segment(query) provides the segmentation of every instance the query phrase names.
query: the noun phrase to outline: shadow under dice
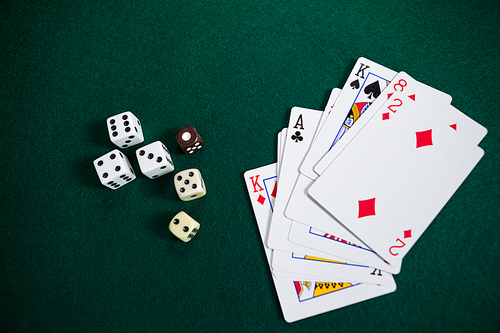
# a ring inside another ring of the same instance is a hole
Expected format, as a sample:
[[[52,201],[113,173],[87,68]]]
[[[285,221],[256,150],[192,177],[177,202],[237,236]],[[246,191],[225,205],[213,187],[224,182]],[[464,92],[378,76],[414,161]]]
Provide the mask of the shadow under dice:
[[[194,168],[182,171],[176,174],[174,178],[174,182],[177,194],[182,201],[190,201],[202,197],[206,194],[206,190],[205,185],[203,179],[199,170]]]
[[[139,165],[142,173],[151,179],[154,179],[173,171],[174,170],[174,166],[169,152],[165,145],[160,141],[157,141],[136,150],[136,154]]]
[[[169,224],[169,229],[172,233],[174,235],[182,241],[187,242],[191,240],[197,233],[199,231],[200,225],[199,223],[183,211],[176,214]]]
[[[107,187],[114,190],[136,179],[135,173],[127,157],[117,149],[116,149],[93,161],[93,163],[99,178],[102,184]]]
[[[138,118],[130,111],[127,111],[108,118],[107,123],[108,131],[110,140],[116,145],[121,148],[129,147],[140,143],[144,141],[144,137],[141,124]]]

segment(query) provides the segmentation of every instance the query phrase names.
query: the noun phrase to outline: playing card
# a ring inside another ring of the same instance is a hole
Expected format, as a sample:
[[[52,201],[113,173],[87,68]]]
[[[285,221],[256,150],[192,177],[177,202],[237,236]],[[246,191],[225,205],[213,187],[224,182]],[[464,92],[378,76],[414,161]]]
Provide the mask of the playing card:
[[[351,263],[346,263],[341,265],[337,262],[346,262],[337,256],[324,253],[320,253],[309,248],[290,243],[287,236],[292,222],[283,216],[276,217],[283,211],[278,209],[280,201],[286,205],[286,193],[282,182],[290,178],[290,185],[298,175],[298,164],[307,147],[301,147],[299,151],[294,144],[296,142],[288,142],[285,146],[285,151],[284,155],[289,158],[283,157],[283,165],[280,176],[280,186],[278,186],[278,192],[273,195],[276,199],[276,203],[269,234],[269,240],[273,231],[279,247],[273,249],[283,251],[286,253],[279,253],[275,252],[273,256],[273,269],[277,271],[284,271],[296,273],[306,270],[315,275],[325,276],[328,271],[328,276],[340,279],[349,279],[352,281],[357,281],[371,283],[384,283],[380,275],[374,276],[361,272],[374,271],[370,266]],[[318,119],[318,111],[299,108],[294,108],[291,113],[290,120],[291,125],[288,131],[298,123],[302,123],[306,120],[311,127],[308,133],[313,133],[315,129],[317,121],[313,121],[315,115]],[[300,258],[296,253],[307,253],[310,257],[317,257],[331,261],[329,265],[319,264],[315,261],[310,259],[306,260]],[[255,191],[260,184],[257,179],[253,184]],[[291,168],[295,162],[295,171]],[[317,272],[319,268],[322,272]]]
[[[409,90],[394,93],[372,120],[366,124],[309,189],[308,193],[332,215],[379,255],[393,265],[398,264],[415,243],[464,180],[483,156],[484,151],[459,133],[460,123],[449,123],[446,118],[439,115],[445,112],[453,112],[454,108],[431,104],[426,97]]]
[[[373,268],[363,265],[349,263],[344,260],[340,261],[338,257],[325,254],[320,257],[313,255],[302,255],[290,252],[275,250],[272,254],[272,263],[273,273],[277,278],[287,279],[294,275],[303,277],[312,278],[318,277],[335,279],[335,281],[352,281],[375,284],[385,284],[387,274],[372,274]],[[250,195],[256,197],[253,202],[256,213],[265,215],[275,210],[274,201],[276,198],[276,189],[278,188],[276,180],[276,168],[270,168],[254,174],[247,179],[248,190]]]
[[[363,284],[350,283],[328,282],[306,281],[279,281],[275,280],[275,286],[282,309],[285,320],[290,323],[364,301],[391,293],[396,290],[396,285],[391,275],[390,282],[382,286]]]
[[[385,285],[380,286],[376,285],[346,282],[321,282],[300,280],[290,281],[277,279],[273,274],[273,279],[284,317],[287,322],[293,322],[363,301],[396,291],[396,286],[393,277],[389,274]],[[265,242],[272,212],[273,195],[275,184],[276,163],[245,172],[244,177],[256,219],[268,262],[271,268],[271,259],[272,251],[265,246]],[[262,181],[263,191],[254,192],[254,182],[258,174]]]
[[[307,189],[314,183],[309,178],[301,175],[296,184],[285,212],[286,216],[307,225],[312,229],[302,225],[293,225],[290,231],[289,241],[353,261],[380,268],[396,275],[400,271],[401,265],[390,265],[386,262],[358,238],[340,224],[326,211],[319,206],[307,193]],[[394,92],[409,91],[419,96],[425,96],[426,100],[439,104],[445,105],[451,103],[451,96],[418,82],[404,72],[399,72],[384,92],[376,99],[359,120],[354,123],[351,129],[345,133],[341,140],[337,142],[323,159],[316,165],[315,170],[325,161],[344,148],[360,130],[376,113]],[[359,246],[351,246],[355,243]]]
[[[401,264],[391,265],[384,260],[340,223],[309,196],[307,190],[315,182],[304,175],[300,175],[296,183],[285,213],[287,217],[293,220],[288,237],[289,241],[296,244],[307,247],[312,250],[319,251],[357,263],[372,267],[375,267],[394,274],[398,274],[401,268]],[[349,192],[349,187],[344,190]],[[328,232],[323,232],[318,230],[325,230]]]
[[[310,148],[300,167],[300,172],[308,177],[315,180],[317,176],[313,169],[315,165],[342,136],[357,120],[368,108],[382,92],[396,74],[397,73],[374,62],[364,58],[359,58],[349,76],[331,111],[331,113],[322,127],[315,142]]]
[[[303,274],[307,271],[307,276],[344,282],[358,282],[381,285],[386,283],[389,273],[382,272],[372,267],[341,261],[315,257],[313,256],[295,253],[290,253],[283,251],[273,250],[272,262],[273,272],[287,272],[293,274]]]
[[[272,254],[272,261],[273,273],[276,278],[287,280],[301,278],[307,279],[326,278],[336,278],[335,281],[353,281],[366,283],[379,284],[385,283],[385,272],[383,278],[381,273],[375,274],[373,268],[362,265],[329,259],[315,257],[308,255],[297,254],[284,251],[275,250]],[[283,151],[282,136],[286,134],[286,127],[278,135],[278,159],[277,170],[279,170],[281,156]],[[337,88],[332,91],[330,100],[334,99],[340,90]],[[319,126],[325,121],[326,112],[324,112],[321,118]],[[329,256],[327,253],[323,256]]]
[[[277,146],[277,174],[279,174],[281,165],[281,159],[283,154],[284,144],[285,139],[286,141],[287,128],[283,128],[282,131],[280,131],[278,135]]]
[[[272,269],[272,274],[275,279],[283,281],[294,281],[299,280],[304,281],[311,280],[315,281],[316,280],[322,280],[325,278],[323,277],[314,277],[311,275],[307,274],[303,274],[284,272],[273,270]],[[274,255],[274,250],[272,254]]]
[[[338,88],[334,88],[331,92],[323,113],[319,124],[313,138],[313,143],[327,119],[329,117],[337,99],[341,91],[342,90]]]
[[[336,100],[341,90],[338,88],[334,88],[331,92],[324,112],[322,113],[320,121],[316,131],[314,135],[313,142],[320,131],[318,129],[322,127],[326,120],[327,116],[331,113],[331,109],[333,108],[335,100]],[[286,142],[287,128],[284,128],[278,135],[278,147],[277,164],[278,176],[281,169],[281,159],[283,154],[284,148],[284,143]]]
[[[352,241],[339,237],[334,234],[328,233],[303,224],[299,222],[294,221],[290,230],[289,236],[290,240],[299,244],[325,253],[331,255],[350,257],[349,262],[353,263],[357,262],[362,264],[362,261],[376,264],[369,267],[375,267],[379,270],[394,274],[398,274],[401,269],[401,263],[395,265],[391,265],[380,257],[363,243],[353,243]],[[374,270],[371,274],[375,274]]]
[[[279,171],[280,163],[279,163],[282,155],[284,146],[282,142],[286,136],[286,127],[280,132],[278,133],[277,140],[277,160],[276,169],[273,173],[272,167],[265,176],[266,183],[274,181],[277,181],[277,176],[275,179],[276,171],[280,172]],[[272,269],[272,272],[275,278],[282,280],[305,279],[315,279],[318,278],[310,273],[302,273],[279,271]],[[266,204],[256,209],[260,213],[272,210],[273,201],[274,197],[271,197]],[[274,251],[270,250],[271,259],[274,255]]]
[[[363,128],[374,116],[376,116],[381,108],[394,93],[399,92],[404,92],[409,91],[420,99],[425,98],[427,104],[442,105],[450,105],[452,98],[451,96],[429,86],[419,82],[404,72],[399,72],[390,84],[368,109],[364,114],[349,130],[344,133],[341,140],[335,143],[324,157],[318,162],[314,168],[315,173],[320,175],[326,168]],[[459,116],[457,112],[457,117]]]
[[[295,107],[291,109],[289,121],[281,168],[279,175],[280,184],[277,190],[276,200],[267,242],[268,247],[274,249],[291,252],[307,253],[304,248],[289,242],[287,237],[292,221],[284,216],[284,211],[297,177],[299,173],[298,169],[303,157],[312,141],[313,137],[323,112],[321,111]],[[315,256],[317,253],[308,253]]]

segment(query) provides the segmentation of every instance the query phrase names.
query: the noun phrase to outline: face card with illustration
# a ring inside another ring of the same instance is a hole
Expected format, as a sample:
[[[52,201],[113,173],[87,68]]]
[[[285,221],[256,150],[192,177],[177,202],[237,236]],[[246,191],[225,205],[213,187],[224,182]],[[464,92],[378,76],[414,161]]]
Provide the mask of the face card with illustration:
[[[290,323],[340,308],[391,293],[396,290],[396,284],[391,274],[387,276],[387,283],[381,286],[368,284],[345,282],[320,282],[308,280],[299,280],[291,281],[278,279],[273,274],[273,280],[285,320]],[[272,206],[268,203],[273,201],[273,195],[275,184],[272,174],[276,172],[276,164],[272,164],[245,172],[244,177],[264,247],[269,266],[271,267],[271,250],[265,246],[265,242],[272,212]],[[257,178],[261,179],[263,191],[254,192],[254,185]],[[260,209],[266,206],[267,209]]]
[[[275,198],[277,182],[276,181],[276,164],[272,164],[258,169],[249,177],[244,176],[247,183],[247,190],[248,190],[255,217],[259,221],[264,220],[268,220],[272,214],[273,206]],[[272,258],[274,254],[273,251],[266,246],[263,246],[274,278],[281,280],[288,280],[288,281],[299,278],[309,279],[312,278],[316,278],[310,273],[299,274],[286,272],[274,271],[271,266]],[[258,223],[259,232],[262,237],[267,237],[268,229],[268,224]],[[258,189],[263,188],[262,193],[254,192],[254,184]]]
[[[363,128],[374,116],[376,116],[381,108],[394,93],[409,91],[421,99],[425,98],[428,104],[432,104],[445,106],[450,104],[452,100],[451,96],[416,80],[404,72],[400,72],[394,78],[381,96],[376,100],[359,120],[342,136],[342,140],[339,140],[317,164],[313,169],[319,176],[326,168]]]
[[[316,179],[317,175],[314,171],[314,166],[370,106],[382,92],[396,74],[397,73],[372,61],[361,57],[357,61],[335,103],[330,115],[321,129],[313,145],[311,146],[300,167],[300,172],[311,179]]]
[[[426,103],[426,99],[410,91],[393,94],[377,115],[358,134],[309,189],[308,193],[331,214],[385,260],[394,265],[400,262],[483,156],[483,150],[459,134],[461,124],[451,123],[438,114],[455,109]],[[357,177],[346,177],[349,173]]]

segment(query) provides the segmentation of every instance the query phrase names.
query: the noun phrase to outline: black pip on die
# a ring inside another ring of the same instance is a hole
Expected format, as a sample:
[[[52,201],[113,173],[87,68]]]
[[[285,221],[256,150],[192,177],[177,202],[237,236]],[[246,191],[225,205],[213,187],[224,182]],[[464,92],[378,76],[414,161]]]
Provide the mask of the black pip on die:
[[[132,112],[127,111],[108,118],[107,121],[107,126],[110,139],[114,144],[121,148],[129,147],[140,143],[144,141],[144,138],[141,124],[139,120]]]
[[[183,211],[176,214],[169,224],[169,229],[172,233],[174,235],[178,238],[184,242],[190,241],[197,233],[199,231],[200,225],[199,223]]]
[[[158,177],[166,174],[174,170],[174,166],[169,152],[165,145],[161,141],[157,141],[136,150],[136,154],[139,165],[142,173],[151,179],[154,179]]]
[[[199,170],[194,168],[182,171],[178,173],[174,176],[174,182],[177,194],[182,201],[190,201],[199,198],[203,197],[206,193],[206,188],[203,179]]]
[[[95,169],[102,184],[107,187],[114,190],[136,179],[136,176],[127,157],[117,149],[116,149],[100,157],[93,162]]]
[[[180,129],[177,133],[176,138],[182,150],[187,154],[191,154],[198,150],[202,148],[203,142],[200,136],[196,130],[193,126],[187,126]]]

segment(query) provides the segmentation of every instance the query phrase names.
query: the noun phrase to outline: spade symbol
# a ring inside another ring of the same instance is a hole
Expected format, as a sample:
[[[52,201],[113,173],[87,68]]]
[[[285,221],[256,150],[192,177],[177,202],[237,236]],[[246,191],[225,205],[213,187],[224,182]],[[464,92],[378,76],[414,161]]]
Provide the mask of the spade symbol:
[[[365,87],[364,92],[364,93],[368,95],[367,97],[370,99],[373,97],[373,98],[377,98],[380,95],[381,91],[380,86],[378,81],[376,81],[372,83]]]
[[[358,89],[359,89],[360,86],[359,81],[357,78],[356,80],[350,83],[350,87],[351,86],[353,90]]]

